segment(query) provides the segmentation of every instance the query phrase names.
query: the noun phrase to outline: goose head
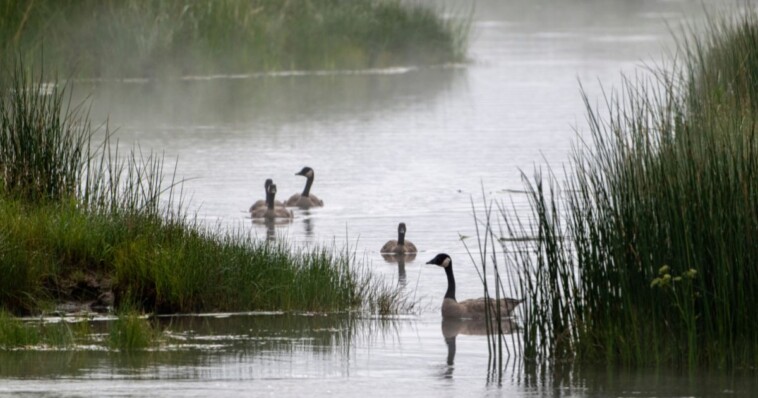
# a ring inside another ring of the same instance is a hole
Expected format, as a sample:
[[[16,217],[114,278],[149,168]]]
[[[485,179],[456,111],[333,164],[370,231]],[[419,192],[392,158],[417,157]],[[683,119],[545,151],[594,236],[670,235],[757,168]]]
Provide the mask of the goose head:
[[[303,169],[295,174],[296,175],[305,176],[303,177],[309,178],[313,178],[314,176],[314,172],[312,168],[305,166],[307,167],[303,167]]]
[[[432,264],[437,265],[441,267],[446,268],[450,267],[452,264],[452,260],[448,254],[444,253],[439,253],[439,254],[435,256],[432,260],[429,261],[425,264]]]
[[[269,186],[273,184],[273,183],[272,179],[268,178],[270,179],[266,179],[264,185],[265,191],[268,192],[268,190]]]
[[[406,227],[405,223],[401,222],[398,226],[398,231],[399,235],[405,235],[406,231]]]

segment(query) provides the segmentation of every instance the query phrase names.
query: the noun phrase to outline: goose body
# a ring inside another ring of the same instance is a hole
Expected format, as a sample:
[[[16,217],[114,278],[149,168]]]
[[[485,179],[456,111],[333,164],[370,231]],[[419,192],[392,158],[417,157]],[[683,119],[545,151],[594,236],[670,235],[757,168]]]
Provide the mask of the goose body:
[[[287,219],[293,217],[293,213],[289,210],[283,207],[275,207],[276,184],[272,184],[268,187],[266,199],[267,205],[265,208],[259,208],[252,211],[251,214],[252,218],[262,218],[268,221],[282,218]]]
[[[254,202],[249,209],[249,212],[253,213],[252,212],[258,209],[264,209],[267,207],[267,203],[265,199],[261,199]],[[265,191],[267,196],[269,187],[273,183],[272,179],[266,179],[264,185]],[[275,201],[274,204],[275,207],[284,207],[284,203],[280,201]]]
[[[405,240],[406,226],[404,223],[399,223],[398,228],[398,239],[389,241],[384,244],[380,251],[381,253],[402,254],[406,254],[417,253],[417,248],[412,242]]]
[[[447,276],[448,283],[448,287],[444,297],[441,310],[444,317],[463,319],[480,319],[485,317],[487,305],[490,305],[491,314],[495,315],[499,312],[501,317],[505,317],[510,316],[515,307],[524,301],[523,299],[505,298],[499,300],[482,298],[466,300],[458,302],[455,296],[455,280],[452,267],[452,260],[447,254],[441,253],[431,260],[426,264],[433,264],[444,268]]]
[[[294,175],[305,176],[307,179],[306,184],[302,193],[292,195],[286,202],[286,206],[291,207],[297,207],[301,209],[308,209],[312,207],[323,207],[323,201],[310,193],[310,189],[313,183],[315,174],[312,168],[306,166],[299,172]]]

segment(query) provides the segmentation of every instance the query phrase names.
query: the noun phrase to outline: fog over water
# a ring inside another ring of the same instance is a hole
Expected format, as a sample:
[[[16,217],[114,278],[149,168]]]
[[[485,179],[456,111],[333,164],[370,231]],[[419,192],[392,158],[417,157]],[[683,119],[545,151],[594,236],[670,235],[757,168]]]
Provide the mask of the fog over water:
[[[481,208],[483,196],[526,210],[521,171],[531,176],[535,168],[549,165],[561,176],[578,135],[586,131],[580,81],[595,102],[602,87],[618,87],[622,75],[666,59],[674,45],[673,34],[689,23],[703,21],[705,7],[733,2],[671,1],[488,0],[475,3],[467,64],[373,70],[188,77],[174,80],[77,82],[76,95],[90,95],[94,120],[108,121],[120,143],[164,153],[168,164],[175,162],[191,209],[207,226],[250,230],[262,238],[286,239],[296,247],[323,245],[342,249],[347,243],[368,268],[394,284],[404,270],[404,288],[421,303],[420,313],[388,321],[369,319],[346,321],[342,318],[287,315],[210,317],[171,326],[197,345],[167,353],[145,353],[126,361],[107,353],[4,353],[0,370],[0,395],[14,393],[31,396],[110,396],[226,396],[230,395],[421,396],[733,396],[748,393],[754,383],[748,378],[713,375],[695,379],[674,374],[584,372],[581,377],[538,380],[526,378],[520,362],[508,363],[503,384],[488,382],[486,337],[460,334],[455,342],[454,365],[447,364],[451,347],[442,335],[458,333],[455,326],[443,327],[438,309],[447,284],[443,271],[425,263],[440,251],[453,256],[460,300],[482,295],[480,281],[459,235],[476,235],[471,199]],[[294,222],[269,228],[252,222],[246,209],[264,195],[264,179],[273,178],[281,201],[302,190],[306,179],[295,175],[304,165],[314,168],[316,177],[311,192],[323,199],[324,207],[295,213]],[[408,224],[407,236],[421,252],[401,270],[381,257],[378,250],[387,240],[396,238],[399,221]],[[428,2],[449,10],[451,18],[471,11],[452,2]],[[203,333],[198,325],[217,325]],[[476,249],[475,237],[464,241]]]

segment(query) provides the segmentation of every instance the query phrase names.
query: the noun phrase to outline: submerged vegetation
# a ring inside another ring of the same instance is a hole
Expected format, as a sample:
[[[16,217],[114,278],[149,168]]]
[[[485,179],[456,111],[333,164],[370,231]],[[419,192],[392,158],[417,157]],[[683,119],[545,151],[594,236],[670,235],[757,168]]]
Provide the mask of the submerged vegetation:
[[[45,65],[63,73],[86,77],[150,77],[158,75],[178,75],[220,73],[248,73],[256,71],[369,68],[417,64],[439,64],[464,60],[468,22],[453,22],[443,19],[432,9],[395,0],[369,0],[353,1],[331,0],[287,1],[254,0],[152,1],[126,0],[37,0],[33,1],[5,1],[0,6],[0,49],[2,56],[19,55],[28,63],[44,61]]]
[[[293,251],[286,245],[255,241],[247,231],[211,231],[185,215],[176,180],[166,181],[162,158],[135,149],[125,154],[109,141],[109,133],[95,135],[84,108],[65,106],[65,87],[42,84],[43,76],[29,76],[18,66],[9,86],[3,87],[0,99],[0,277],[0,307],[15,314],[37,313],[63,301],[95,302],[102,306],[129,307],[158,313],[206,311],[289,310],[330,312],[362,308],[376,312],[406,311],[410,306],[396,291],[357,267],[353,256],[324,249]],[[104,137],[98,145],[92,143],[97,137]]]
[[[532,212],[529,220],[522,219],[501,205],[503,231],[489,231],[503,237],[503,249],[510,263],[519,270],[519,289],[529,304],[524,309],[524,357],[537,363],[596,362],[636,366],[662,364],[692,367],[753,368],[758,357],[758,319],[753,315],[758,296],[758,244],[758,142],[755,129],[758,122],[758,17],[750,13],[712,25],[704,39],[686,39],[682,44],[683,61],[672,71],[656,70],[649,76],[625,81],[621,91],[606,95],[605,108],[596,108],[586,99],[591,136],[589,142],[576,150],[567,183],[562,190],[555,175],[538,173],[531,179],[525,178]]]

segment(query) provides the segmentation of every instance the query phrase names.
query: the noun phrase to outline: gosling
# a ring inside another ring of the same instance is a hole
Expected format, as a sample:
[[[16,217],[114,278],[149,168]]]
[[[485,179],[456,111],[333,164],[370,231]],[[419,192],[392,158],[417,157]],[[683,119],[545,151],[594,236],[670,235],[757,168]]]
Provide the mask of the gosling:
[[[440,253],[426,264],[437,265],[444,268],[447,276],[448,287],[444,297],[441,310],[443,318],[474,319],[481,319],[485,317],[486,302],[489,302],[491,314],[500,314],[501,318],[509,316],[516,307],[525,300],[521,299],[505,298],[498,300],[481,298],[466,300],[458,302],[455,296],[455,280],[452,265],[452,260],[446,253]]]
[[[391,240],[385,243],[381,249],[380,253],[389,253],[398,255],[403,254],[408,254],[417,253],[417,249],[415,245],[411,242],[405,240],[406,227],[405,223],[401,222],[398,226],[398,240]]]
[[[286,203],[286,206],[291,207],[297,207],[301,209],[308,209],[312,207],[323,207],[323,201],[314,195],[310,194],[310,190],[314,179],[314,170],[306,166],[299,172],[294,174],[296,175],[305,176],[307,179],[305,187],[302,193],[292,195]]]

